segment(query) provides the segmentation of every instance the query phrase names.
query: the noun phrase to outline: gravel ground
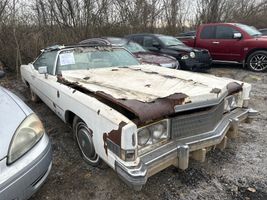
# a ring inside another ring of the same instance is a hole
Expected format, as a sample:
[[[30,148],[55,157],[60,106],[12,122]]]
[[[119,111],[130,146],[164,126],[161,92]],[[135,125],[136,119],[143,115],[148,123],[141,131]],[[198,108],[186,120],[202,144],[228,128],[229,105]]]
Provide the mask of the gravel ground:
[[[192,160],[188,169],[184,171],[179,170],[174,167],[170,167],[157,174],[150,178],[147,183],[140,192],[136,192],[127,187],[118,177],[112,169],[106,166],[99,168],[94,168],[84,163],[78,151],[77,144],[74,142],[71,129],[67,126],[43,103],[33,103],[29,101],[29,94],[26,87],[22,84],[20,80],[16,80],[14,76],[8,76],[0,82],[0,84],[10,89],[20,97],[36,112],[43,122],[47,132],[52,141],[53,151],[53,165],[51,173],[46,182],[42,187],[30,200],[63,200],[68,199],[72,200],[99,199],[179,199],[183,200],[200,199],[224,199],[267,200],[267,152],[266,148],[267,142],[267,78],[266,73],[255,73],[242,69],[237,66],[232,66],[228,68],[224,66],[218,66],[210,71],[219,76],[224,76],[252,83],[253,87],[251,94],[251,106],[261,112],[256,119],[250,124],[242,123],[240,126],[240,137],[229,142],[227,148],[223,151],[215,149],[208,153],[206,161],[203,164]]]

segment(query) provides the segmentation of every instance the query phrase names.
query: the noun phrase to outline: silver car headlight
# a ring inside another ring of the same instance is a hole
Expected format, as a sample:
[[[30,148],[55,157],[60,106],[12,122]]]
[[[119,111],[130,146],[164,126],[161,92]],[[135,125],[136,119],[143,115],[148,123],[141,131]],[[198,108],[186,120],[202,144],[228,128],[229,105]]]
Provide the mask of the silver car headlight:
[[[28,151],[40,140],[44,133],[45,132],[42,123],[39,118],[34,114],[30,114],[32,115],[27,116],[17,129],[13,137],[9,148],[8,157],[8,164],[10,164],[14,162],[18,159]]]
[[[189,54],[191,58],[195,58],[196,56],[195,52],[190,52],[190,54]]]
[[[233,94],[235,95],[231,95],[225,98],[224,103],[224,112],[229,112],[234,109],[238,107],[238,103],[239,95],[237,94]]]
[[[165,120],[152,124],[140,129],[138,132],[138,145],[142,147],[148,145],[157,143],[162,140],[167,138],[168,136],[167,124],[167,120]]]

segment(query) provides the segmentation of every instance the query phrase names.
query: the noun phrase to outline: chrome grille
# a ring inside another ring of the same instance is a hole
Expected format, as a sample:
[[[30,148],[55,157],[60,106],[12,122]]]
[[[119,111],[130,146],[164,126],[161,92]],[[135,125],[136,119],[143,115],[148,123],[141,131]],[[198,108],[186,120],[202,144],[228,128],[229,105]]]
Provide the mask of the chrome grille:
[[[173,118],[170,120],[171,124],[170,126],[171,128],[171,137],[174,138],[178,138],[192,136],[198,134],[205,133],[203,132],[208,132],[214,129],[223,116],[224,106],[224,102],[221,102],[219,105],[215,106],[210,109],[206,111],[196,112],[191,114],[183,115],[178,116]]]

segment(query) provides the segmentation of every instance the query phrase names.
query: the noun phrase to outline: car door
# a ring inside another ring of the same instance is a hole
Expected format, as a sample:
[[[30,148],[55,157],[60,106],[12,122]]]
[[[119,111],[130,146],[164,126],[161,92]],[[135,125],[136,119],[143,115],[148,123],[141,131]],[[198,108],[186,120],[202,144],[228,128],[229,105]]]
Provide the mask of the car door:
[[[214,48],[214,44],[216,37],[216,26],[210,25],[205,25],[200,31],[197,36],[196,46],[199,48],[208,49],[213,59],[217,59],[216,54],[216,50]]]
[[[208,25],[203,27],[203,28],[200,32],[197,42],[197,46],[200,48],[208,49],[211,55],[213,60],[228,61],[239,61],[241,60],[242,48],[242,39],[234,39],[233,37],[234,33],[240,32],[229,25]]]
[[[57,60],[58,52],[59,51],[52,51],[48,52],[45,52],[40,56],[38,58],[33,64],[34,68],[33,69],[31,86],[34,92],[41,98],[43,102],[51,108],[59,117],[63,117],[63,111],[58,105],[57,101],[58,97],[60,94],[58,89],[59,83],[57,82],[57,78],[55,74],[55,68]],[[46,66],[47,68],[47,74],[41,74],[37,71],[39,67],[43,67]]]
[[[160,43],[155,37],[151,36],[143,36],[143,47],[144,47],[149,50],[153,52],[155,52],[159,53],[160,51],[161,44]]]
[[[216,28],[216,39],[214,39],[212,43],[213,45],[213,49],[214,55],[216,60],[231,61],[239,61],[243,59],[241,59],[242,51],[242,38],[238,39],[234,38],[234,33],[241,33],[233,27],[226,25],[217,25]]]

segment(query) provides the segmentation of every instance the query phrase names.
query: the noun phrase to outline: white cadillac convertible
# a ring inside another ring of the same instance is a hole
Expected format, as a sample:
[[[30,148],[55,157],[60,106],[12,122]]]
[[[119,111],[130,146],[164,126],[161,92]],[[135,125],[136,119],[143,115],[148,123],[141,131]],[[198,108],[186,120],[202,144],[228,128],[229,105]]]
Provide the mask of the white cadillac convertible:
[[[163,68],[151,65],[141,65],[126,49],[106,46],[72,45],[74,46],[54,46],[43,50],[40,56],[32,63],[20,66],[22,79],[31,91],[31,99],[36,102],[39,98],[51,108],[63,121],[72,126],[75,137],[84,160],[95,167],[103,161],[113,168],[122,179],[136,190],[140,190],[150,176],[172,165],[176,166],[181,169],[187,169],[190,158],[200,161],[205,161],[206,152],[213,148],[224,149],[228,139],[238,136],[238,126],[240,121],[253,118],[258,111],[249,108],[249,95],[251,88],[249,84],[226,78],[222,78],[211,75]]]

